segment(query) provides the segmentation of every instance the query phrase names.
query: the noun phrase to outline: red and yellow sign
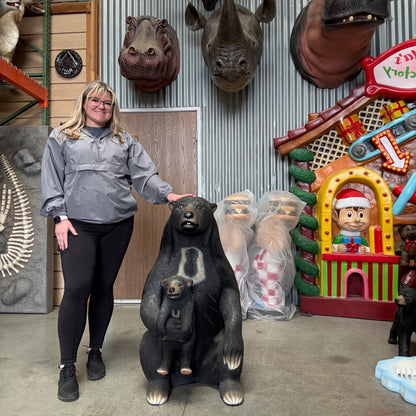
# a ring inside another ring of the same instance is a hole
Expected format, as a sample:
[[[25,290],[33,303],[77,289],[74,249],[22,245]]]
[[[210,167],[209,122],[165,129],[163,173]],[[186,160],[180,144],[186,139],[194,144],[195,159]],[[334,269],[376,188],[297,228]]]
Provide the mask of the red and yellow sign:
[[[398,99],[413,99],[416,95],[416,39],[411,39],[393,47],[380,55],[376,58],[371,57],[367,57],[362,60],[361,64],[365,71],[366,77],[366,95],[371,97],[380,94],[389,98]]]

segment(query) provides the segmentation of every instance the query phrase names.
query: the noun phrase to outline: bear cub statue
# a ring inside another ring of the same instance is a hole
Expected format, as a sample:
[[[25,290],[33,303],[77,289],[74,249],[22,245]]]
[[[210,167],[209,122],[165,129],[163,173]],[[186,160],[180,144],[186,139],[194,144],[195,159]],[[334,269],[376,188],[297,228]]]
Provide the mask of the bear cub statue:
[[[217,206],[200,197],[184,197],[174,203],[170,203],[171,214],[164,227],[158,256],[148,275],[144,286],[140,311],[141,319],[147,330],[143,335],[140,345],[140,361],[147,383],[146,401],[152,405],[162,405],[168,400],[172,387],[194,383],[218,386],[221,399],[228,405],[240,405],[243,401],[243,393],[240,380],[243,364],[244,346],[242,334],[242,316],[238,286],[232,268],[225,255],[220,239],[214,212]],[[192,292],[194,299],[194,333],[195,337],[189,371],[178,356],[174,358],[167,373],[157,369],[168,370],[161,366],[163,341],[159,331],[163,319],[159,316],[164,307],[162,281],[179,275],[192,282]]]
[[[413,332],[416,332],[416,288],[411,288],[405,285],[400,289],[399,296],[394,300],[398,307],[395,314],[388,341],[391,344],[398,344],[398,356],[409,356],[410,354],[411,337]]]
[[[190,366],[191,359],[195,337],[194,327],[194,299],[191,289],[193,281],[182,276],[176,275],[163,280],[161,284],[164,290],[164,296],[156,323],[158,332],[162,337],[162,361],[157,371],[160,375],[168,375],[175,353],[180,352],[181,356],[181,366],[180,373],[183,375],[188,375],[192,373]]]
[[[411,265],[410,262],[414,262],[416,258],[416,225],[412,224],[409,224],[402,226],[398,229],[401,239],[396,242],[394,246],[395,254],[400,256],[400,266],[406,266]]]

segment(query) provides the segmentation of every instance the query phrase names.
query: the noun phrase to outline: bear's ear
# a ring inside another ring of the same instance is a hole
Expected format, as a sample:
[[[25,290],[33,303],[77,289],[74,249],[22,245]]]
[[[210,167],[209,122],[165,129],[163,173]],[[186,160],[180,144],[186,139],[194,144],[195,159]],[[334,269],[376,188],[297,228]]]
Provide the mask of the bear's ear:
[[[165,279],[161,281],[161,286],[165,288],[168,286],[168,281],[169,280]]]
[[[213,203],[210,203],[210,206],[212,210],[212,212],[215,212],[217,208],[217,204]]]
[[[193,280],[191,279],[187,279],[187,285],[188,287],[192,287],[193,285]]]
[[[168,205],[170,210],[171,210],[172,212],[175,207],[176,203],[174,202],[169,202],[169,203]]]

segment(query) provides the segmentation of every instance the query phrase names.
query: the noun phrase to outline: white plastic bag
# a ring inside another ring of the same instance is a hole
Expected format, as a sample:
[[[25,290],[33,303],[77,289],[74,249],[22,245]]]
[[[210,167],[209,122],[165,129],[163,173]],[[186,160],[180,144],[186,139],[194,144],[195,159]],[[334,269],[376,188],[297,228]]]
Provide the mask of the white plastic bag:
[[[253,236],[253,231],[252,226],[256,220],[257,210],[254,200],[254,196],[251,191],[246,190],[227,197],[219,203],[214,215],[218,224],[221,241],[225,254],[233,269],[239,287],[243,319],[246,319],[247,309],[251,302],[247,292],[247,276],[249,268],[248,246]]]
[[[258,204],[258,212],[255,227],[255,235],[248,249],[250,265],[247,281],[248,294],[251,302],[247,312],[247,317],[252,319],[273,320],[288,320],[292,318],[297,308],[292,304],[286,305],[286,298],[293,285],[296,272],[292,250],[292,240],[290,232],[297,224],[305,204],[297,197],[289,192],[281,191],[273,191],[264,195]]]

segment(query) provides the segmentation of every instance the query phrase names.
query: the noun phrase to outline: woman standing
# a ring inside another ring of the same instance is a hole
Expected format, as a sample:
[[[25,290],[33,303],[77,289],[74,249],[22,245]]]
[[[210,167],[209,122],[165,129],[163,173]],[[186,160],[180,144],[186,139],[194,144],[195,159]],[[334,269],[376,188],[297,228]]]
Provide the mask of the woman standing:
[[[113,286],[131,237],[137,205],[131,189],[131,184],[146,201],[156,204],[175,202],[185,195],[174,194],[171,186],[160,178],[154,164],[140,143],[121,127],[116,97],[114,92],[105,82],[95,81],[84,87],[76,102],[74,114],[67,122],[52,131],[48,139],[43,156],[41,179],[42,190],[41,215],[54,217],[55,233],[61,257],[65,289],[58,316],[58,332],[61,356],[60,373],[58,385],[58,399],[65,401],[73,401],[80,397],[75,368],[77,352],[85,327],[88,313],[90,341],[87,366],[88,380],[98,380],[106,375],[101,352],[104,339],[113,311]]]

